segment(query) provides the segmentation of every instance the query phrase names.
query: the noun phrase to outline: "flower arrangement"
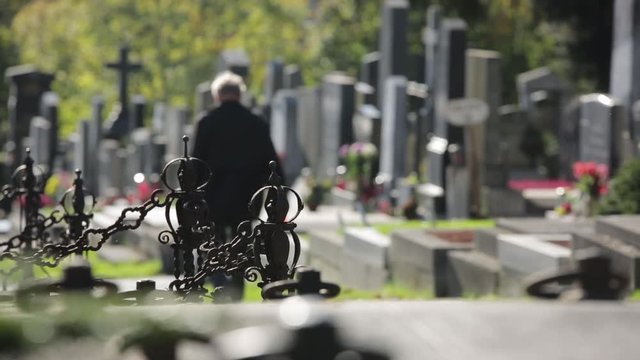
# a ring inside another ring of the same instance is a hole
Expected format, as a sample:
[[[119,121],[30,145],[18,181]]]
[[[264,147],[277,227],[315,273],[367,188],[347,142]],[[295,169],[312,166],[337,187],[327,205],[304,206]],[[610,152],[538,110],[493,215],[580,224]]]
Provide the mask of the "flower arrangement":
[[[591,198],[593,200],[597,201],[601,195],[605,195],[607,192],[607,184],[609,173],[608,166],[604,164],[600,164],[593,162],[576,162],[573,166],[573,173],[576,180],[576,188],[584,194],[588,194]]]
[[[573,166],[573,173],[575,180],[574,187],[576,191],[569,193],[562,191],[562,203],[554,209],[558,215],[563,216],[571,214],[589,216],[593,216],[601,196],[607,194],[609,171],[607,165],[594,162],[576,162]]]
[[[339,153],[342,163],[346,168],[344,175],[344,181],[342,185],[338,184],[340,186],[356,193],[359,201],[366,203],[375,198],[378,192],[374,179],[377,171],[378,153],[376,146],[374,144],[366,142],[358,142],[351,144],[345,144],[340,148]]]

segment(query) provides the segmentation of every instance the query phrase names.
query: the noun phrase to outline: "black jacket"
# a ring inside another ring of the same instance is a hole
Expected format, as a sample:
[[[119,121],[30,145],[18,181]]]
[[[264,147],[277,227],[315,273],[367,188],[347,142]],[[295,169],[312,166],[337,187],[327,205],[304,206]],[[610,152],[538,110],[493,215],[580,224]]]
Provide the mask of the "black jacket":
[[[269,170],[268,163],[272,160],[278,161],[270,136],[268,125],[260,118],[252,113],[238,102],[225,102],[220,106],[204,115],[199,121],[197,127],[193,155],[208,164],[212,172],[212,177],[206,189],[206,199],[215,224],[222,226],[236,226],[239,222],[249,219],[248,203],[253,193],[266,184],[269,176]]]

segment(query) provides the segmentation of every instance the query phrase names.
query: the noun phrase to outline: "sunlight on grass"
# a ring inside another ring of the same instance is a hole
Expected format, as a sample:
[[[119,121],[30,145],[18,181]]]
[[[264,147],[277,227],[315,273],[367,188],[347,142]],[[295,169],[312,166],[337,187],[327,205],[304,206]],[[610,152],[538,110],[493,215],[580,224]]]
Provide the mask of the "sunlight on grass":
[[[392,231],[402,229],[417,229],[421,228],[430,229],[467,229],[490,228],[495,227],[495,221],[491,219],[466,219],[462,220],[440,220],[436,222],[436,226],[432,228],[432,224],[430,221],[418,220],[412,220],[399,223],[381,224],[374,225],[374,228],[378,231],[384,234],[390,234]]]

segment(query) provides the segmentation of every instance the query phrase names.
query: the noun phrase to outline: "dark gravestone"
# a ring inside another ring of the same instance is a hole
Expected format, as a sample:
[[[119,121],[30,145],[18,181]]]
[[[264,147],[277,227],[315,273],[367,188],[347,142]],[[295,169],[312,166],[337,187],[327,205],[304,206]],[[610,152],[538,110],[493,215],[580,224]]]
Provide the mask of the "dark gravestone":
[[[559,177],[566,179],[573,179],[573,164],[579,160],[580,132],[581,105],[579,96],[570,100],[564,108],[558,136],[559,156]]]
[[[322,172],[318,175],[322,180],[335,175],[337,164],[338,166],[338,155],[340,146],[344,144],[350,144],[353,139],[352,121],[354,110],[354,79],[341,73],[332,73],[327,75],[323,78],[322,91],[322,107],[321,111],[323,119],[323,131],[321,135],[322,139]]]
[[[379,52],[372,52],[363,56],[361,64],[360,75],[360,83],[367,85],[366,90],[362,92],[362,98],[359,102],[359,104],[368,104],[379,108],[378,97],[378,93],[377,91],[379,83],[378,76],[380,57],[381,57]]]
[[[464,97],[465,85],[466,37],[467,27],[465,21],[458,19],[446,19],[442,21],[438,41],[437,63],[439,67],[436,72],[435,85],[433,92],[435,104],[435,119],[433,132],[434,136],[427,146],[428,153],[427,157],[428,165],[428,182],[441,187],[446,191],[445,170],[448,165],[449,160],[445,153],[448,146],[454,144],[463,145],[463,128],[450,125],[447,119],[447,105],[450,100]],[[442,214],[446,211],[445,200],[442,196],[435,199],[435,209],[437,213]]]
[[[132,128],[129,117],[128,90],[128,83],[129,73],[138,71],[143,67],[138,63],[133,63],[129,61],[129,48],[126,46],[121,46],[118,62],[112,63],[107,63],[105,66],[118,72],[119,103],[120,107],[119,111],[115,117],[110,119],[111,123],[106,125],[109,127],[106,134],[108,138],[120,139],[128,134]]]
[[[297,136],[298,132],[297,127],[297,102],[296,91],[289,89],[278,91],[272,102],[271,129],[271,137],[277,154],[281,161],[286,181],[290,185],[299,176],[301,171],[304,166],[304,160],[299,141]]]
[[[50,172],[53,171],[56,158],[58,151],[58,131],[59,127],[58,120],[59,96],[54,92],[45,92],[42,97],[40,107],[40,113],[50,124],[51,128],[49,132],[47,161],[46,164]]]
[[[322,171],[322,137],[318,135],[323,133],[323,128],[321,106],[322,96],[320,87],[309,87],[307,88],[298,88],[297,91],[298,104],[297,109],[297,137],[299,140],[302,152],[306,160],[306,164],[310,167],[312,175],[317,177]]]
[[[265,78],[265,91],[264,93],[266,102],[270,103],[272,99],[275,95],[277,91],[283,88],[283,83],[284,65],[282,60],[272,60],[267,63],[267,68]]]
[[[640,99],[640,84],[638,80],[640,73],[640,2],[635,0],[616,0],[614,5],[613,34],[613,45],[611,57],[609,92],[612,96],[620,101],[627,118],[626,126],[631,132],[633,140],[636,144],[640,139],[640,128],[634,127],[631,114],[631,108],[634,102]]]
[[[39,114],[42,95],[50,89],[54,76],[50,74],[41,72],[29,65],[21,65],[7,68],[5,71],[5,78],[9,85],[9,95],[7,108],[9,119],[9,139],[5,147],[8,154],[7,165],[11,172],[22,162],[23,145],[21,140],[28,135],[30,122],[33,117]]]
[[[106,139],[100,143],[99,160],[99,187],[101,196],[114,197],[122,195],[122,181],[124,169],[122,164],[118,156],[119,149],[119,145],[117,141],[110,139]]]
[[[132,120],[131,124],[132,126],[131,131],[145,126],[144,122],[146,105],[146,98],[142,95],[135,95],[132,99],[131,114]]]
[[[517,76],[517,84],[520,109],[524,111],[529,122],[535,129],[557,136],[562,112],[562,107],[565,101],[565,97],[566,87],[562,80],[549,69],[545,67],[542,67],[522,73]]]
[[[387,77],[394,75],[407,75],[408,53],[407,36],[409,3],[405,0],[385,0],[382,10],[382,24],[380,29],[379,42],[379,46],[380,58],[378,72],[378,89],[383,89]],[[380,90],[378,96],[378,106],[382,106],[384,99],[384,95]]]
[[[618,104],[611,98],[603,94],[592,94],[582,96],[580,100],[581,104],[580,117],[580,152],[579,157],[581,161],[594,161],[594,162],[607,165],[612,173],[616,170],[620,163],[621,151],[620,147],[623,143],[621,137],[622,129],[625,125],[624,110],[622,106]]]
[[[229,71],[234,73],[242,77],[246,81],[249,75],[250,65],[250,61],[248,55],[244,49],[232,49],[223,51],[219,57],[216,69],[218,73]]]
[[[283,81],[283,88],[288,89],[295,89],[303,85],[304,83],[301,70],[297,65],[288,65],[284,68]]]

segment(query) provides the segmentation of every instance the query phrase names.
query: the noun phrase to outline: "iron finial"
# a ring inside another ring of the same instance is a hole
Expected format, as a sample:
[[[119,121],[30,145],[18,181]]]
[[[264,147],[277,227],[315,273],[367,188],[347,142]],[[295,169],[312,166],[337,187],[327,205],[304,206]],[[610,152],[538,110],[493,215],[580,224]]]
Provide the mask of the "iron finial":
[[[189,137],[186,135],[185,134],[182,138],[182,139],[184,143],[184,157],[187,158],[188,158],[188,147]]]

